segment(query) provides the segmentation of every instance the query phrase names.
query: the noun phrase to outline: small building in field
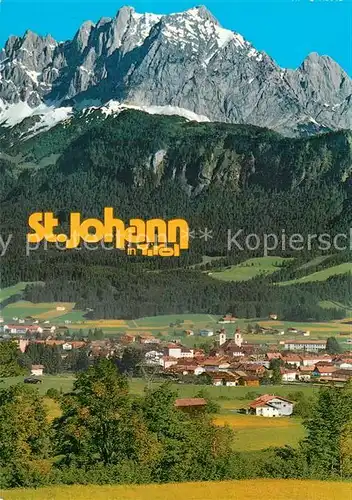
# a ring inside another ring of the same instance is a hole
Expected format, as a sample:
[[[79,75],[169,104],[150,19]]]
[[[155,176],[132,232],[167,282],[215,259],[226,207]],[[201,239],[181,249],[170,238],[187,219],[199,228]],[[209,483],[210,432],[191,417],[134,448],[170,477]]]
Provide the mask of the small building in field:
[[[192,330],[188,330],[190,329],[186,330],[185,329],[184,334],[187,336],[194,336],[194,331]]]
[[[156,338],[152,335],[148,334],[141,334],[137,336],[137,341],[141,344],[143,345],[148,344],[158,344],[162,341],[160,339]]]
[[[200,329],[199,335],[202,337],[210,337],[214,336],[214,331],[212,330],[206,329],[202,329],[201,331]]]
[[[228,314],[224,316],[218,321],[218,324],[231,324],[236,323],[237,319],[237,318],[232,315],[232,314]]]
[[[36,376],[42,376],[44,371],[44,366],[42,365],[32,365],[31,368],[31,375]]]
[[[304,382],[308,382],[310,381],[312,376],[312,372],[314,371],[314,367],[312,366],[301,366],[298,373],[298,380]]]
[[[239,375],[235,374],[236,373],[224,372],[208,372],[208,374],[211,378],[213,386],[228,386],[228,387],[240,385],[239,381],[240,379]]]
[[[239,379],[239,384],[240,386],[253,387],[259,387],[260,385],[260,380],[257,376],[244,374],[245,375],[241,375]]]
[[[301,339],[303,340],[289,340],[285,341],[284,346],[284,350],[295,351],[300,351],[317,352],[321,350],[326,350],[326,341],[312,340],[307,340]]]
[[[293,412],[294,403],[285,398],[278,396],[265,394],[261,396],[256,399],[249,405],[249,412],[258,416],[271,417],[291,416]]]
[[[302,359],[299,355],[295,354],[290,354],[286,356],[282,356],[281,358],[285,365],[290,365],[288,366],[293,367],[297,368],[300,367],[302,360]]]
[[[285,382],[291,382],[296,381],[298,375],[298,371],[297,370],[281,368],[280,371],[282,377],[282,381]]]
[[[204,409],[207,404],[207,401],[203,398],[179,398],[181,399],[176,399],[174,404],[175,408],[188,412],[193,412],[198,411]]]

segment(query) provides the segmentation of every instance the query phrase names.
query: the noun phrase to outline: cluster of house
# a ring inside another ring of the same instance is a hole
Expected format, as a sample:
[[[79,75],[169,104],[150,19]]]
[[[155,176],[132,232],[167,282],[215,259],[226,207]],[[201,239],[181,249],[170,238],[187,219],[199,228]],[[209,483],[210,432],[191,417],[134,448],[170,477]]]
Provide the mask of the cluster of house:
[[[180,342],[153,345],[145,354],[146,361],[152,365],[160,365],[166,374],[199,376],[205,374],[214,386],[219,386],[223,385],[230,386],[244,385],[249,386],[257,386],[265,379],[270,378],[272,373],[270,369],[272,360],[279,360],[282,382],[309,382],[320,381],[344,382],[352,378],[352,353],[348,352],[337,355],[330,355],[326,353],[326,341],[285,341],[282,350],[263,351],[258,344],[252,344],[244,343],[241,334],[237,330],[233,338],[227,339],[225,331],[219,334],[217,344],[207,356],[202,349],[184,347]]]
[[[309,353],[305,352],[297,353],[287,352],[289,353],[267,353],[268,359],[279,359],[285,364],[281,368],[282,381],[287,382],[297,381],[308,382],[319,380],[321,382],[345,382],[352,378],[352,352],[347,352],[343,354],[333,355],[322,353]]]
[[[207,356],[202,349],[186,347],[179,342],[163,343],[159,341],[157,345],[153,345],[145,354],[146,360],[150,365],[160,365],[165,374],[184,375],[206,375],[213,385],[218,386],[224,385],[229,386],[245,385],[250,386],[259,386],[262,380],[271,376],[270,364],[273,359],[280,360],[282,381],[287,382],[332,381],[343,382],[352,378],[352,352],[333,356],[326,353],[326,341],[286,341],[282,350],[265,352],[256,344],[244,343],[241,333],[236,331],[233,338],[227,339],[225,332],[221,332],[218,336],[217,344]],[[142,336],[141,342],[145,343],[146,339]]]
[[[343,382],[352,378],[352,353],[347,352],[337,355],[326,354],[326,341],[320,340],[297,339],[281,341],[270,349],[264,348],[258,344],[250,344],[244,341],[240,330],[236,330],[233,337],[229,338],[223,328],[216,332],[216,341],[212,342],[211,352],[206,354],[203,349],[186,347],[179,341],[169,342],[155,336],[148,332],[128,333],[116,339],[92,340],[73,340],[64,334],[60,338],[58,328],[45,324],[17,324],[2,324],[3,337],[10,336],[16,338],[20,349],[24,353],[29,343],[44,344],[48,346],[58,346],[63,352],[63,358],[69,351],[85,348],[89,357],[108,357],[121,354],[127,345],[136,344],[143,350],[147,364],[156,366],[167,375],[183,376],[190,375],[199,376],[205,374],[207,381],[216,386],[235,386],[239,385],[257,386],[272,375],[270,368],[271,362],[276,359],[280,361],[282,382],[308,382],[312,381]],[[233,323],[237,319],[230,315],[222,317],[222,323]],[[213,330],[202,330],[202,336],[214,336]],[[189,336],[194,333],[189,330]]]
[[[226,333],[220,333],[219,338],[218,345],[207,357],[202,349],[197,349],[187,348],[177,343],[170,343],[165,346],[164,350],[157,355],[159,362],[162,366],[165,373],[179,375],[200,375],[205,374],[214,386],[218,386],[222,385],[231,386],[243,385],[248,386],[260,386],[260,379],[266,371],[265,367],[255,362],[255,346],[243,344],[243,339],[240,333],[235,333],[234,338],[227,340]]]
[[[23,322],[15,323],[5,323],[1,325],[1,332],[6,335],[11,336],[23,336],[21,335],[30,336],[35,336],[36,334],[45,335],[50,335],[55,333],[58,328],[54,325],[50,325],[50,321],[46,321],[41,324],[37,320],[31,323],[27,323],[24,319]]]
[[[88,359],[94,360],[96,358],[102,357],[109,358],[117,352],[119,346],[115,342],[107,340],[63,340],[51,338],[43,339],[39,339],[17,338],[19,339],[14,339],[17,344],[20,351],[24,353],[30,344],[43,345],[50,347],[58,347],[62,352],[61,356],[64,360],[70,351],[81,349],[85,349]],[[36,376],[42,376],[45,371],[45,367],[42,365],[31,365],[31,375]]]

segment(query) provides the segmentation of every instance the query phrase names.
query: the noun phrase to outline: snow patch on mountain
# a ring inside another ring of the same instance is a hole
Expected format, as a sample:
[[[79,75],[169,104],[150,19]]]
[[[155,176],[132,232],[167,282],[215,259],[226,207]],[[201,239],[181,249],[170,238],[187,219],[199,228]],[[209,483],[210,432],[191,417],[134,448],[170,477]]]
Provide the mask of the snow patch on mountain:
[[[5,103],[1,98],[0,101],[0,125],[7,126],[11,127],[19,123],[26,118],[32,114],[34,110],[25,102],[21,101],[15,104],[9,104]]]
[[[40,120],[27,132],[34,132],[47,130],[69,117],[73,114],[73,109],[70,107],[65,107],[57,108],[43,104],[35,108],[31,108],[26,102],[21,101],[15,104],[6,105],[0,98],[0,125],[7,127],[12,127],[18,124],[27,118],[34,116],[39,116]]]
[[[104,115],[108,116],[120,113],[127,109],[132,109],[142,111],[151,114],[155,114],[172,116],[173,115],[180,116],[190,121],[203,122],[210,122],[209,118],[203,115],[199,115],[193,112],[183,108],[172,106],[141,106],[124,104],[117,101],[111,100],[103,106],[98,108],[89,108],[92,109],[99,109]]]

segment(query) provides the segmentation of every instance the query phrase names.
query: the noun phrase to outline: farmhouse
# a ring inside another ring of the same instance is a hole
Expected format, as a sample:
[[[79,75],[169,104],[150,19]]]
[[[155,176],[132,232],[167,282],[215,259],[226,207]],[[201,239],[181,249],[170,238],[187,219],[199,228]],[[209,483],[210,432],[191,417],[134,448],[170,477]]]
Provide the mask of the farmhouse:
[[[230,367],[230,363],[229,363],[227,358],[225,358],[211,357],[207,358],[202,361],[199,360],[199,364],[204,367],[205,371],[209,372],[216,371],[225,371]]]
[[[316,365],[316,366],[313,372],[311,373],[315,376],[320,377],[330,377],[334,374],[333,373],[337,371],[337,368],[331,365],[329,366],[320,365]]]
[[[352,370],[350,369],[338,369],[340,370],[336,370],[333,374],[332,379],[337,381],[347,381],[352,379]]]
[[[322,362],[328,363],[332,362],[332,357],[328,355],[324,354],[319,354],[321,355],[315,354],[317,355],[302,355],[301,358],[302,360],[301,365],[306,366],[312,366],[314,367],[317,363]]]
[[[163,356],[162,361],[164,370],[168,369],[172,366],[177,365],[178,360],[176,358],[167,356]]]
[[[239,375],[239,385],[241,386],[254,387],[259,387],[260,385],[260,379],[257,377],[253,375],[249,375],[245,373],[241,372],[235,372],[235,374]]]
[[[121,335],[120,340],[121,344],[126,344],[135,343],[136,341],[136,336],[131,334],[126,334],[122,336]]]
[[[266,371],[266,369],[263,365],[254,363],[240,363],[236,368],[236,370],[240,370],[246,373],[247,374],[253,375],[257,377],[263,377]]]
[[[240,376],[236,374],[227,372],[210,372],[207,374],[211,377],[212,381],[213,386],[237,386],[241,384],[239,384]]]
[[[254,414],[258,416],[271,417],[276,417],[287,416],[292,415],[294,403],[286,399],[279,396],[271,395],[266,394],[257,398],[249,406],[250,413]]]
[[[160,339],[155,338],[153,335],[147,334],[141,334],[137,336],[137,339],[140,344],[156,344],[160,343]]]
[[[194,336],[194,331],[192,330],[185,330],[184,333],[186,336]]]
[[[177,361],[177,364],[172,365],[168,369],[169,372],[185,375],[191,374],[198,375],[202,374],[205,371],[203,367],[198,365],[197,361],[193,360],[183,359]]]
[[[23,335],[27,333],[28,326],[17,324],[5,324],[3,327],[3,329],[4,333],[8,333],[16,335]]]
[[[17,339],[16,342],[20,351],[23,353],[25,352],[30,342],[26,339]]]
[[[298,377],[299,380],[305,382],[307,382],[311,380],[312,372],[314,371],[314,367],[312,366],[301,366],[299,370]]]
[[[145,353],[145,359],[147,364],[154,365],[163,365],[162,356],[163,358],[163,353],[159,351],[155,350],[151,350]]]
[[[298,375],[298,374],[297,370],[293,370],[289,369],[281,368],[280,371],[282,377],[282,381],[285,382],[290,382],[295,381]]]
[[[352,369],[352,357],[344,357],[342,356],[335,360],[334,361],[334,365],[339,368],[342,369]]]
[[[43,365],[32,365],[31,368],[31,375],[36,376],[41,376],[43,375],[44,367]]]
[[[284,349],[286,350],[293,351],[310,351],[315,352],[326,349],[326,341],[312,340],[305,340],[301,339],[303,340],[289,340],[285,341],[284,345]]]
[[[165,349],[165,356],[177,359],[182,357],[182,346],[179,344],[169,343]]]
[[[282,356],[282,361],[283,359],[284,364],[298,368],[300,366],[302,359],[299,355],[294,354],[290,354],[286,356]]]
[[[232,324],[236,322],[237,318],[231,315],[232,314],[227,314],[218,321],[218,324]]]

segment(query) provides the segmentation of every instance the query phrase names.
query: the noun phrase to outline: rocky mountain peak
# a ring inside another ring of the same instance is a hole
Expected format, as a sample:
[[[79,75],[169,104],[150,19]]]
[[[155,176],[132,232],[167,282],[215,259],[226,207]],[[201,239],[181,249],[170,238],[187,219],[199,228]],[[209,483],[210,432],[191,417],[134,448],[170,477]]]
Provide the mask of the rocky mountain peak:
[[[220,26],[220,24],[218,20],[213,15],[204,5],[200,5],[186,11],[186,12],[205,21],[209,21],[219,26]]]
[[[74,42],[76,42],[78,50],[83,50],[87,47],[90,36],[92,31],[95,27],[95,24],[91,21],[86,21],[86,22],[82,24],[82,25],[76,34],[74,38]]]
[[[258,50],[240,34],[223,27],[205,6],[197,6],[184,12],[167,15],[137,13],[133,7],[123,6],[113,18],[102,18],[97,24],[87,20],[79,29],[73,39],[59,45],[51,36],[42,37],[28,30],[23,37],[11,36],[0,54],[0,99],[6,107],[22,102],[31,107],[67,103],[81,108],[89,102],[102,105],[112,99],[121,103],[139,107],[148,106],[171,109],[182,109],[213,121],[250,124],[268,127],[287,135],[311,134],[321,131],[352,127],[352,80],[332,58],[314,53],[309,54],[297,70],[283,70],[265,53]]]

